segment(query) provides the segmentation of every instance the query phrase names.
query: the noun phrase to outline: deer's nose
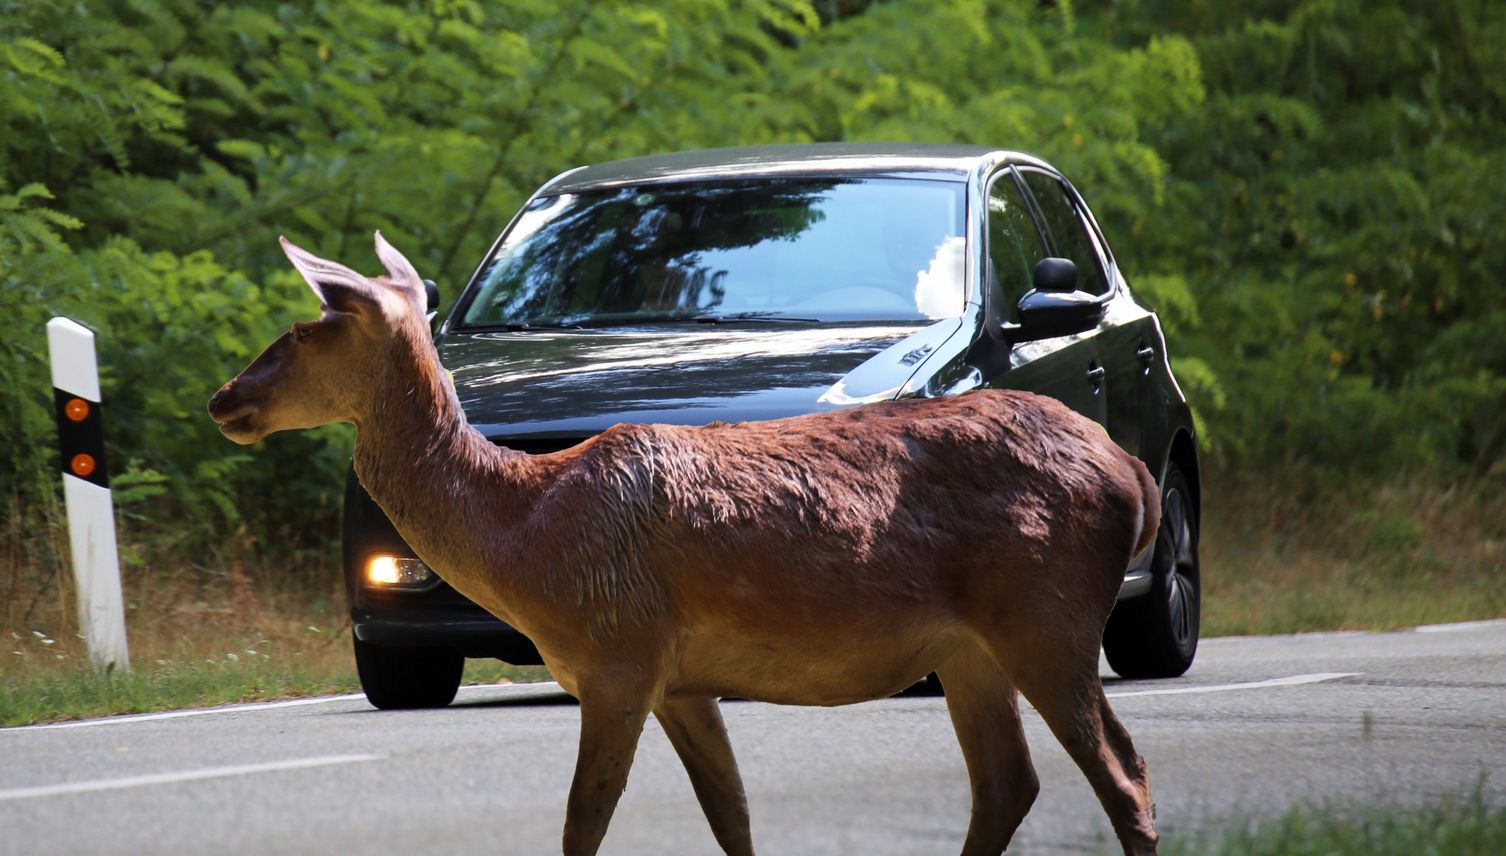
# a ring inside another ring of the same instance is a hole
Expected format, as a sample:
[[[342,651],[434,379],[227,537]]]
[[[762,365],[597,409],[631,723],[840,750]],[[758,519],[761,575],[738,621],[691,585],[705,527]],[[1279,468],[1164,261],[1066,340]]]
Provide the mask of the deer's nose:
[[[233,385],[233,381],[227,383],[214,393],[209,400],[207,407],[210,414],[213,415],[225,404],[231,393]]]

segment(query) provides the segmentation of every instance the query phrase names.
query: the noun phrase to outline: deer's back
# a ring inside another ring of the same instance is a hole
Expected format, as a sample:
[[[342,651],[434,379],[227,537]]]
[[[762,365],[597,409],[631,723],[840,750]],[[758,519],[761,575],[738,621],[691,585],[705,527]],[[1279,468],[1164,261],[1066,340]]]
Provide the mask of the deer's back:
[[[1018,391],[982,391],[956,397],[892,402],[774,421],[702,426],[617,426],[572,453],[556,494],[537,511],[541,515],[584,515],[580,525],[593,531],[578,551],[589,579],[585,599],[611,597],[614,590],[648,610],[664,608],[673,596],[736,606],[740,594],[793,591],[816,613],[859,592],[909,602],[964,594],[973,576],[1105,538],[1102,509],[1132,542],[1139,487],[1127,455],[1095,424],[1053,400]]]
[[[677,639],[675,691],[803,703],[842,703],[895,691],[934,667],[971,623],[997,621],[1075,627],[1074,612],[1088,606],[1107,615],[1138,532],[1143,491],[1134,463],[1098,426],[1052,400],[1020,392],[985,391],[952,398],[896,402],[775,421],[699,427],[619,426],[547,462],[556,475],[533,509],[520,548],[537,576],[544,610],[517,613],[554,668],[562,669],[580,644],[615,650]]]

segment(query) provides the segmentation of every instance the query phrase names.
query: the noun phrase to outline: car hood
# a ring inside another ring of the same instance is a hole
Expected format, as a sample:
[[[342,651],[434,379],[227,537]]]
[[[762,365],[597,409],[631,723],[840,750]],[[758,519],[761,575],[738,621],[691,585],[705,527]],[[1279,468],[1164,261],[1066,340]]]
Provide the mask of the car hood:
[[[451,370],[456,390],[471,424],[490,437],[545,438],[592,434],[619,422],[699,424],[714,420],[737,421],[772,419],[895,396],[939,340],[951,335],[961,323],[953,319],[941,322],[872,322],[857,324],[808,324],[713,325],[445,334],[437,344],[442,363]]]

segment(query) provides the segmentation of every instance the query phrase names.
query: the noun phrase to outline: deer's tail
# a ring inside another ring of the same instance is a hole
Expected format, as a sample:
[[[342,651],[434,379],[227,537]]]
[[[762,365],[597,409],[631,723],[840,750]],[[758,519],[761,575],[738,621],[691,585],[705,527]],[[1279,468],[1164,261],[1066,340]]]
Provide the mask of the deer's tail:
[[[1131,463],[1137,474],[1142,491],[1141,504],[1142,516],[1133,556],[1140,556],[1155,541],[1161,517],[1160,489],[1148,469],[1138,458],[1130,457]]]

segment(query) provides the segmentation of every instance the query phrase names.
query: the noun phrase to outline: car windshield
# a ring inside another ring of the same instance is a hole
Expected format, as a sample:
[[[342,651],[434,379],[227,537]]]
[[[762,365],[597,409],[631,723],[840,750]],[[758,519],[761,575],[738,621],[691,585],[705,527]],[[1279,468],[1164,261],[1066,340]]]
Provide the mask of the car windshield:
[[[581,327],[680,321],[921,320],[958,317],[963,310],[965,184],[952,181],[850,177],[764,179],[639,186],[545,196],[532,200],[485,266],[460,320],[461,327]]]

